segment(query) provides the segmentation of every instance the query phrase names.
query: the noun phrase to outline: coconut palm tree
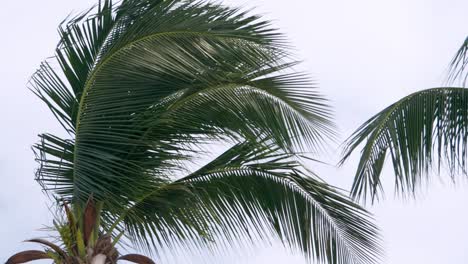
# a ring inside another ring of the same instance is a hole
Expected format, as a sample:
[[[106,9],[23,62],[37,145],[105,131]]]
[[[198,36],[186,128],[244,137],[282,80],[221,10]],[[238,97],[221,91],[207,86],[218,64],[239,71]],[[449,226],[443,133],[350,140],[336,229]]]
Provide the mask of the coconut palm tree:
[[[342,162],[344,162],[361,143],[365,142],[361,155],[351,192],[352,196],[357,199],[361,198],[365,200],[369,198],[373,201],[379,198],[382,193],[381,178],[382,169],[387,155],[391,156],[395,177],[395,190],[402,195],[414,195],[420,183],[428,180],[427,176],[432,168],[436,168],[439,173],[442,167],[448,168],[451,179],[455,180],[457,175],[466,175],[467,170],[468,146],[468,89],[465,88],[468,77],[468,37],[453,59],[450,68],[447,80],[447,87],[432,88],[416,92],[407,96],[392,104],[362,124],[347,141]]]
[[[278,239],[286,246],[302,252],[307,259],[331,263],[376,263],[381,255],[378,232],[369,214],[336,189],[326,184],[301,163],[303,151],[317,153],[325,146],[323,142],[334,137],[334,128],[327,102],[305,75],[291,70],[296,63],[292,60],[283,36],[270,27],[269,23],[240,10],[202,1],[150,0],[123,0],[118,5],[109,0],[101,0],[98,5],[86,12],[63,22],[59,29],[61,39],[53,59],[45,61],[31,79],[31,89],[48,107],[66,131],[65,135],[41,134],[39,143],[34,146],[40,166],[37,172],[37,180],[48,194],[56,200],[64,216],[53,222],[61,243],[55,244],[39,239],[29,240],[45,246],[45,251],[24,251],[13,256],[6,262],[10,264],[45,258],[53,259],[55,263],[114,263],[119,259],[142,263],[153,263],[150,258],[134,254],[121,256],[115,246],[120,243],[130,243],[139,249],[157,257],[161,250],[178,248],[213,251]],[[220,147],[223,141],[224,151],[209,151]]]

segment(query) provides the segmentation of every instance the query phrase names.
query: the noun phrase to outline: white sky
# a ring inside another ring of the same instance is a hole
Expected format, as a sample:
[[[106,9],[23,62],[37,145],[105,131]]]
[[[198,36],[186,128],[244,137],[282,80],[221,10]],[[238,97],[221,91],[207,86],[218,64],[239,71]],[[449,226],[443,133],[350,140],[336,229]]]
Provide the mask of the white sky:
[[[258,7],[256,12],[274,20],[274,25],[287,35],[296,48],[297,57],[304,60],[302,68],[313,75],[320,83],[321,91],[331,99],[336,111],[336,118],[343,140],[367,118],[404,95],[425,88],[440,86],[448,62],[468,33],[468,1],[464,0],[304,0],[260,0],[244,1],[226,0],[227,5]],[[0,194],[0,262],[14,253],[34,246],[21,243],[24,239],[44,235],[38,229],[51,221],[46,200],[39,187],[33,180],[36,165],[30,146],[37,141],[37,134],[47,131],[54,132],[61,130],[45,107],[25,87],[26,82],[42,60],[51,55],[58,39],[56,28],[59,22],[72,11],[81,11],[95,2],[90,0],[73,1],[55,0],[29,1],[3,1],[0,19],[0,31],[2,35],[0,42],[0,85],[2,102],[0,106],[0,176],[3,184]],[[391,187],[387,192],[387,200],[369,208],[375,215],[385,237],[386,264],[438,264],[442,263],[463,264],[468,262],[468,213],[466,209],[468,184],[460,183],[456,189],[446,181],[445,186],[435,181],[422,191],[417,201],[405,201],[393,199]],[[269,248],[258,249],[245,256],[229,253],[220,259],[222,263],[285,263],[300,264],[305,263],[300,256],[287,253],[282,247],[276,245]],[[357,162],[355,158],[339,169],[322,166],[316,169],[320,175],[336,185],[349,189]],[[334,164],[338,159],[338,151],[332,151],[321,160]],[[189,263],[203,263],[203,256],[194,256]],[[391,180],[392,175],[388,169],[385,177]],[[175,258],[172,263],[183,263],[182,259]]]

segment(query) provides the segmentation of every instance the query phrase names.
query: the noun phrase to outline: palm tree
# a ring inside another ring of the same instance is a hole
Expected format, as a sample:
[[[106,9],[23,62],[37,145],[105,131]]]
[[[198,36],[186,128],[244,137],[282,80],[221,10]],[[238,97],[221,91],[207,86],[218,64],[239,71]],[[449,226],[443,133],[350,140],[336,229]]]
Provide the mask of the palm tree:
[[[358,146],[365,141],[361,154],[351,193],[355,199],[365,199],[369,198],[373,201],[380,198],[382,193],[381,174],[387,153],[391,156],[395,177],[395,190],[403,195],[414,195],[417,188],[422,182],[427,181],[430,170],[435,167],[440,174],[441,167],[447,167],[452,180],[456,180],[457,175],[467,175],[468,144],[468,91],[465,87],[468,79],[468,37],[451,62],[447,82],[449,86],[422,90],[409,95],[392,104],[362,124],[346,142],[344,156],[341,162],[342,164]],[[453,85],[459,83],[458,87]]]
[[[78,16],[65,20],[59,29],[61,38],[53,59],[43,62],[31,80],[31,89],[48,107],[66,131],[66,136],[41,134],[39,143],[34,146],[40,166],[37,172],[37,180],[48,194],[56,200],[65,217],[58,217],[53,226],[59,234],[60,245],[37,239],[29,240],[46,246],[45,251],[27,251],[16,254],[6,262],[10,264],[44,258],[53,259],[55,263],[115,263],[119,258],[139,263],[152,263],[152,259],[134,254],[121,256],[115,246],[119,243],[130,243],[148,253],[161,254],[161,248],[177,248],[207,250],[218,250],[277,238],[286,246],[302,252],[307,259],[331,263],[375,263],[381,254],[378,232],[369,214],[336,189],[328,185],[301,164],[302,152],[318,152],[324,146],[323,142],[335,136],[329,106],[306,76],[291,69],[297,63],[291,59],[283,36],[258,17],[239,10],[201,1],[151,0],[123,0],[118,5],[109,0],[101,0],[97,6]],[[225,151],[214,157],[207,154],[213,145],[224,141]],[[205,163],[194,170],[192,163],[201,159]]]

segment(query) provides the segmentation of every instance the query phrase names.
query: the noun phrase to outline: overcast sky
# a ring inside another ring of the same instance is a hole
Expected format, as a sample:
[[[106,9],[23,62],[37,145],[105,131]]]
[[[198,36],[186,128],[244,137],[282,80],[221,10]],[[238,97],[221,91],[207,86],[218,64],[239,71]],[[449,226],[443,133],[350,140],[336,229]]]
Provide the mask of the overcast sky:
[[[247,1],[225,0],[226,5],[256,7],[256,12],[274,20],[274,25],[287,35],[296,49],[295,54],[304,61],[300,69],[307,71],[320,83],[321,91],[331,100],[336,112],[336,119],[343,140],[365,120],[399,98],[417,90],[440,86],[448,63],[468,33],[468,1],[464,0],[293,0],[255,0]],[[20,242],[25,239],[45,235],[39,229],[51,221],[46,199],[33,179],[36,165],[30,148],[41,132],[58,132],[60,128],[44,106],[26,88],[27,80],[43,59],[52,55],[58,38],[56,27],[69,12],[81,11],[96,1],[46,0],[28,1],[2,1],[0,21],[0,85],[1,89],[0,118],[0,177],[2,185],[0,196],[0,263],[15,252],[31,247]],[[447,181],[443,184],[436,180],[420,192],[417,200],[404,201],[393,197],[391,186],[387,189],[387,200],[368,208],[374,213],[385,238],[386,264],[438,264],[442,263],[463,264],[468,263],[468,184],[460,182],[456,188]],[[279,245],[256,250],[245,256],[229,253],[221,257],[221,263],[285,263],[300,264],[305,263],[300,256],[289,253]],[[339,169],[309,163],[320,175],[336,185],[349,190],[356,164],[356,157]],[[340,151],[331,149],[330,154],[321,156],[323,161],[335,164]],[[203,263],[203,256],[194,256],[189,263]],[[171,263],[188,263],[184,259],[176,257]],[[384,176],[391,180],[392,173],[388,169]]]

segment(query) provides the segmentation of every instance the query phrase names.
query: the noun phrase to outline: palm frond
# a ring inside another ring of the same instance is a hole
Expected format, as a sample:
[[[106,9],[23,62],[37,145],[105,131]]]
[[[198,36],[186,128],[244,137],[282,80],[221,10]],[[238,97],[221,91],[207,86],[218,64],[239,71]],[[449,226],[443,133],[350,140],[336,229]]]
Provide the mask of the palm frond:
[[[468,49],[468,36],[461,46],[452,60],[450,64],[447,80],[448,85],[455,85],[456,81],[460,82],[456,84],[463,86],[461,87],[466,87],[466,83],[468,79],[468,68],[467,70],[468,63],[468,59],[467,55]]]
[[[43,251],[33,250],[26,250],[28,251],[23,251],[16,254],[10,257],[6,262],[6,264],[17,264],[24,263],[37,260],[46,259],[53,259],[53,258]]]
[[[124,1],[117,7],[109,1],[102,2],[94,15],[87,14],[71,20],[61,30],[62,40],[57,50],[61,73],[45,64],[33,78],[35,91],[48,105],[72,136],[64,152],[72,151],[71,169],[64,170],[56,160],[63,160],[58,151],[40,147],[42,166],[38,173],[47,189],[55,190],[54,176],[61,185],[56,191],[67,199],[75,199],[84,203],[91,193],[98,199],[120,202],[128,199],[129,193],[122,197],[122,192],[143,193],[166,178],[164,172],[186,156],[179,155],[187,143],[206,138],[218,138],[227,135],[234,139],[254,138],[258,135],[269,135],[284,149],[306,145],[315,150],[319,149],[325,139],[334,136],[327,103],[304,75],[286,71],[295,63],[289,61],[283,36],[270,28],[268,23],[238,10],[200,1],[154,1]]]
[[[431,166],[435,163],[439,172],[443,164],[446,164],[453,180],[456,174],[466,174],[468,133],[468,90],[463,88],[444,88],[426,89],[407,96],[380,112],[360,126],[347,141],[342,162],[344,162],[361,143],[365,142],[361,155],[351,192],[353,197],[366,199],[367,194],[373,200],[379,197],[381,191],[381,174],[387,153],[390,153],[395,175],[395,189],[402,194],[414,194],[421,182],[425,181]]]
[[[244,246],[253,243],[263,243],[277,237],[287,246],[302,253],[310,260],[322,261],[328,263],[376,263],[381,255],[378,231],[367,212],[331,187],[321,181],[305,175],[298,164],[291,155],[284,153],[273,147],[245,142],[234,146],[205,166],[188,176],[144,196],[137,203],[129,205],[122,223],[122,228],[126,230],[134,242],[146,249],[178,246],[189,249],[195,247],[203,249],[214,247],[213,241],[232,249],[239,243]]]
[[[45,61],[31,79],[32,91],[42,100],[46,103],[57,119],[69,133],[74,134],[76,125],[79,102],[83,93],[83,87],[99,53],[103,50],[104,43],[111,33],[114,27],[117,16],[113,13],[114,6],[111,0],[100,0],[98,6],[87,11],[80,15],[64,21],[59,28],[59,31],[61,39],[56,49],[56,53],[54,57],[56,61]],[[57,71],[50,63],[58,64],[59,68]]]

